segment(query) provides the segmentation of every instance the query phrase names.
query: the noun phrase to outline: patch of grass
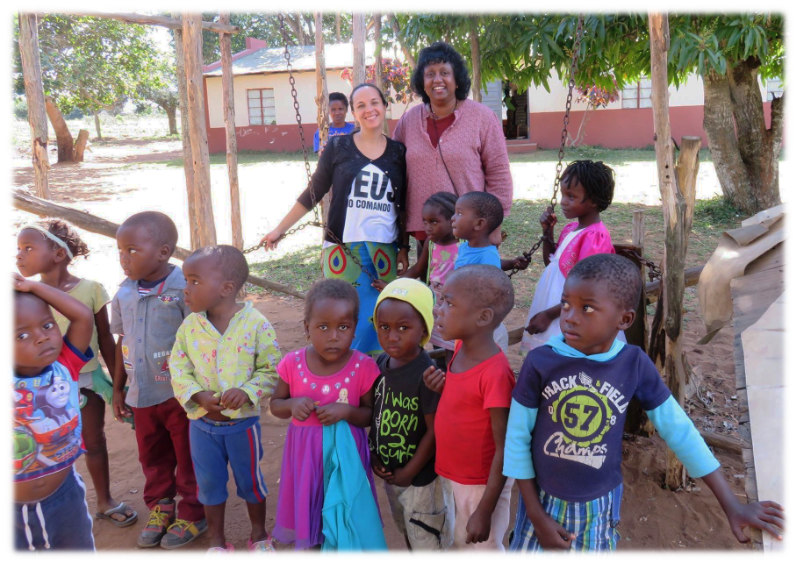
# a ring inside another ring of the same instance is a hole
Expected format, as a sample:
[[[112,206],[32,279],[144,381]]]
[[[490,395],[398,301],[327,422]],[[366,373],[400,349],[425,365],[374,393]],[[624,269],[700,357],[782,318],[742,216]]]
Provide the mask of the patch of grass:
[[[321,247],[319,244],[314,244],[275,259],[250,264],[251,274],[279,283],[289,286],[300,292],[306,292],[316,280],[322,277],[319,259]],[[258,287],[248,285],[248,292],[257,293],[268,291]]]
[[[726,225],[731,226],[738,225],[745,216],[722,196],[716,196],[707,200],[697,200],[694,212],[694,223],[705,226],[712,225]]]
[[[613,149],[595,146],[579,146],[565,149],[564,165],[574,160],[588,159],[593,160],[600,160],[613,167],[621,166],[631,162],[656,162],[656,157],[654,147],[638,149]],[[558,151],[551,149],[541,149],[532,153],[520,154],[509,154],[509,162],[551,162],[556,163],[558,159]],[[711,162],[709,149],[701,149],[698,157],[701,162]]]

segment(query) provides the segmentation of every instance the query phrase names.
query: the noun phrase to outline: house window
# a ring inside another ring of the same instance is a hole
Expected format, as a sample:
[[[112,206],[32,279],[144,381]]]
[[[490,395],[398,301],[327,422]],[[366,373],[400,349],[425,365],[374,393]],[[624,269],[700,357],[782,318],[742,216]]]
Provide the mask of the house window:
[[[250,125],[268,125],[276,123],[274,89],[269,88],[265,89],[247,89],[249,122]]]
[[[781,78],[771,78],[766,80],[767,97],[767,101],[778,98],[782,97],[784,92],[783,83]]]
[[[625,86],[622,91],[621,101],[623,108],[647,108],[652,107],[651,96],[651,81],[648,79],[643,79],[635,83]]]

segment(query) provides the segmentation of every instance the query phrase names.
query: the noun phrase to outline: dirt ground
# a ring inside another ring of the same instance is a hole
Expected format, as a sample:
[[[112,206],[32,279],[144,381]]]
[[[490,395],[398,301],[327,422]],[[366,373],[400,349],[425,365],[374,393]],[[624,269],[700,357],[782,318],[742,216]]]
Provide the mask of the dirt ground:
[[[188,246],[185,186],[182,167],[147,164],[179,156],[180,141],[126,142],[95,146],[83,165],[53,166],[49,178],[54,200],[118,222],[135,211],[155,209],[169,213],[178,225],[181,245]],[[659,438],[630,437],[623,444],[625,490],[620,528],[622,550],[664,550],[681,549],[746,550],[750,548],[737,543],[710,490],[701,483],[675,493],[662,488],[665,463],[665,445]],[[700,391],[687,402],[690,414],[699,428],[736,437],[738,412],[733,366],[732,329],[728,326],[707,346],[694,346],[703,328],[696,312],[687,312],[686,344],[690,363],[701,378]],[[113,496],[129,503],[141,514],[138,524],[122,530],[104,521],[95,521],[95,536],[98,550],[135,550],[136,538],[148,515],[142,499],[143,477],[139,464],[134,436],[130,426],[115,422],[108,411],[106,433],[109,446]],[[267,176],[260,166],[239,167],[246,246],[253,243],[288,209],[303,180],[302,164],[279,166],[273,164]],[[301,299],[266,294],[249,296],[275,327],[284,354],[305,344],[301,322],[303,305]],[[265,454],[261,464],[270,492],[267,500],[268,528],[273,526],[283,443],[288,422],[271,416],[266,407],[262,407],[262,439]],[[89,233],[84,237],[92,252],[88,260],[77,260],[74,273],[102,281],[112,296],[122,277],[113,240]],[[230,494],[226,517],[226,535],[238,550],[245,549],[249,526],[244,503],[236,497],[232,479],[227,485]],[[212,185],[219,240],[230,240],[226,201],[227,181],[223,166],[212,167]],[[735,493],[744,501],[744,468],[740,455],[717,450],[717,456]],[[404,542],[391,521],[385,496],[379,485],[380,508],[389,549],[405,550]],[[31,162],[22,154],[13,159],[13,184],[17,187],[32,186]],[[12,232],[35,217],[14,209],[10,217]],[[82,459],[76,466],[87,481],[87,499],[92,509],[96,495]],[[505,322],[511,328],[521,325],[526,311],[517,307]],[[514,345],[508,353],[513,368],[518,369],[522,359]],[[185,550],[203,550],[209,546],[203,536]],[[303,244],[302,236],[283,247],[283,252]],[[517,503],[515,492],[511,521]],[[270,189],[265,193],[267,177]]]

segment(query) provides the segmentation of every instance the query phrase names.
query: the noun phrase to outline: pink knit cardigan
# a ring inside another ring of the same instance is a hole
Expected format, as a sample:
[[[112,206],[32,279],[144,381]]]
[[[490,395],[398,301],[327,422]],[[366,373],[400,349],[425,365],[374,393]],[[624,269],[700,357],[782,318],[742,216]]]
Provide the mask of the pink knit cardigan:
[[[426,200],[437,191],[453,192],[459,196],[470,191],[486,191],[498,197],[503,207],[504,215],[508,214],[512,205],[513,188],[507,151],[501,124],[491,109],[480,103],[467,99],[458,103],[453,124],[443,132],[439,141],[447,170],[438,149],[434,147],[428,135],[426,121],[430,113],[425,104],[414,106],[403,114],[394,131],[393,138],[405,144],[408,182],[406,201],[406,231],[420,231],[424,229],[422,221],[422,208]],[[452,177],[452,183],[448,176],[447,169]]]

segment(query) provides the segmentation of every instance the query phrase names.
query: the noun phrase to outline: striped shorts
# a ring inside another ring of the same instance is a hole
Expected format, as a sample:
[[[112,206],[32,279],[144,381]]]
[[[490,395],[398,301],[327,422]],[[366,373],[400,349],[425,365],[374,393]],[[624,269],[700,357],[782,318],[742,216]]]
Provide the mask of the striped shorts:
[[[579,551],[604,551],[616,549],[619,534],[616,528],[619,522],[623,485],[621,484],[604,496],[590,501],[580,502],[570,502],[555,497],[539,489],[539,499],[546,513],[571,534],[576,536],[569,549]],[[510,551],[540,551],[542,548],[534,532],[533,524],[527,517],[524,503],[520,495],[513,534],[509,547]]]

